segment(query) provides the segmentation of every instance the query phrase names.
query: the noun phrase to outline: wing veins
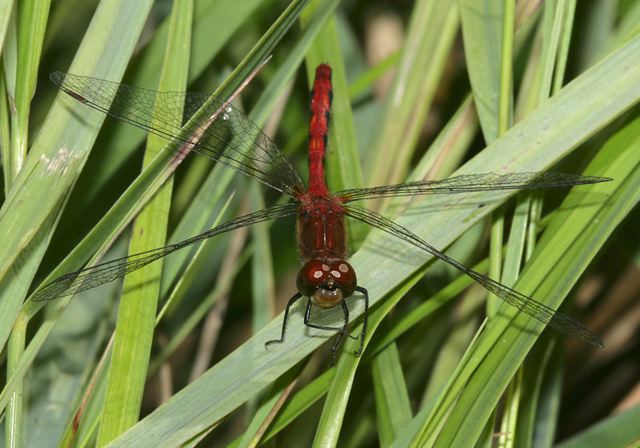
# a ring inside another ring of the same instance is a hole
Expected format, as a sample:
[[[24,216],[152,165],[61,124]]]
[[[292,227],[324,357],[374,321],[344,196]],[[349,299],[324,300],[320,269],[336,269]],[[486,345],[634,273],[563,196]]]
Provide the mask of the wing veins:
[[[429,194],[452,194],[469,192],[515,190],[525,189],[529,190],[551,188],[565,188],[571,186],[598,183],[612,180],[610,178],[594,176],[586,176],[575,174],[548,172],[523,172],[519,173],[498,174],[492,173],[461,175],[442,180],[436,180],[420,181],[367,188],[350,189],[337,192],[336,195],[348,202],[351,201],[387,197],[424,195]]]
[[[545,305],[476,271],[465,266],[437,249],[406,228],[383,216],[370,210],[355,206],[349,206],[344,208],[347,215],[371,225],[399,238],[424,251],[444,261],[470,277],[508,304],[517,308],[526,314],[547,325],[563,333],[574,336],[583,341],[598,347],[604,347],[601,339],[576,320]]]
[[[240,111],[232,106],[203,94],[187,92],[161,92],[126,85],[89,77],[55,72],[51,77],[52,81],[70,96],[92,108],[168,140],[177,140],[190,146],[194,152],[226,165],[256,179],[274,189],[292,196],[302,185],[300,178],[269,137],[267,136]],[[206,120],[217,112],[228,117],[224,121],[221,117],[210,123]],[[192,116],[204,106],[201,121],[190,121]],[[194,143],[190,139],[194,132],[200,132],[201,140]],[[217,133],[231,134],[232,138],[224,140]],[[177,115],[187,130],[175,124]],[[246,163],[246,159],[256,163]]]
[[[292,215],[296,213],[298,205],[294,203],[281,204],[236,218],[183,241],[163,247],[104,262],[66,274],[53,280],[35,293],[30,299],[37,302],[46,301],[87,290],[122,277],[178,250],[215,236],[259,222]]]

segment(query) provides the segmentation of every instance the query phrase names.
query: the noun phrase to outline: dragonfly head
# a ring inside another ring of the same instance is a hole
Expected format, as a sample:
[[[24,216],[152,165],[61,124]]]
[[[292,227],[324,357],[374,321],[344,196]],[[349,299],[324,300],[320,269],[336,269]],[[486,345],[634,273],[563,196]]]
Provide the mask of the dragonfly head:
[[[352,266],[344,260],[310,260],[303,265],[299,272],[297,279],[297,286],[300,293],[310,298],[315,305],[325,308],[330,308],[339,304],[345,299],[353,294],[357,285],[357,281],[355,272]]]

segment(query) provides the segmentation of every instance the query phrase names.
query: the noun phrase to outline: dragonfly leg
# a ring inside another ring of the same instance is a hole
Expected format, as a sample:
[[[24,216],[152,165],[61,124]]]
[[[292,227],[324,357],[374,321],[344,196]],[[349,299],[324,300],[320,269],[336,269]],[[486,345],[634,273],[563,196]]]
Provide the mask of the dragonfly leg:
[[[312,323],[311,320],[311,313],[312,303],[313,302],[309,301],[306,310],[304,320],[304,324],[310,328],[314,328],[322,330],[333,331],[344,331],[346,328],[349,320],[349,316],[348,309],[345,310],[346,304],[342,301],[343,310],[345,318],[345,324],[340,327],[324,326]]]
[[[331,350],[332,356],[332,361],[331,365],[335,365],[337,347],[338,349],[345,335],[352,337],[347,333],[347,329],[349,321],[349,309],[344,301],[341,302],[344,316],[344,323],[342,327],[337,327],[323,326],[310,322],[312,302],[309,300],[306,310],[304,320],[304,324],[309,327],[324,330],[333,331],[337,331],[338,335],[336,341],[333,345]]]
[[[364,347],[364,343],[366,332],[368,317],[369,298],[367,289],[358,286],[355,290],[363,294],[364,302],[363,324],[361,333],[360,338],[360,347],[353,353],[358,357],[362,352]]]
[[[275,343],[280,343],[284,342],[285,331],[288,318],[291,306],[299,299],[303,296],[298,292],[291,298],[287,304],[284,315],[283,320],[281,335],[279,339],[270,340],[265,343],[265,347]]]
[[[341,303],[344,315],[344,324],[342,328],[339,332],[335,342],[331,349],[332,355],[332,365],[335,365],[336,356],[336,352],[338,348],[341,344],[343,340],[345,335],[351,337],[347,331],[347,327],[349,322],[349,311],[345,301],[343,300]]]

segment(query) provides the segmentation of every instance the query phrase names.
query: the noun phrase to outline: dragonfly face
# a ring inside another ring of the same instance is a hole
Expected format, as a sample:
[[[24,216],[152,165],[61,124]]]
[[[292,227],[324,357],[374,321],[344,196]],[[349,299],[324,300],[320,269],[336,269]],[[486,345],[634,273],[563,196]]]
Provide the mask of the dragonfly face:
[[[325,308],[330,308],[339,304],[345,299],[353,294],[357,285],[357,280],[355,272],[352,266],[344,260],[321,260],[317,259],[306,262],[299,272],[297,279],[297,286],[300,293],[310,298],[313,304]]]

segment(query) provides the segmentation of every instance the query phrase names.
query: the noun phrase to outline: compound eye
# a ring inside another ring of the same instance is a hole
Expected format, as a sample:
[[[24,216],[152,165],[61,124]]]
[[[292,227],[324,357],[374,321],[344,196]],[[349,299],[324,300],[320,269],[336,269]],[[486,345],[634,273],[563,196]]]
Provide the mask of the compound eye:
[[[352,295],[357,285],[357,280],[355,272],[352,266],[344,260],[341,260],[333,263],[332,262],[330,274],[337,286],[337,287],[341,289],[345,298]]]
[[[330,281],[330,275],[331,267],[326,263],[319,260],[311,260],[303,265],[299,272],[297,279],[297,286],[300,293],[308,297],[312,296],[316,290],[326,284]]]

